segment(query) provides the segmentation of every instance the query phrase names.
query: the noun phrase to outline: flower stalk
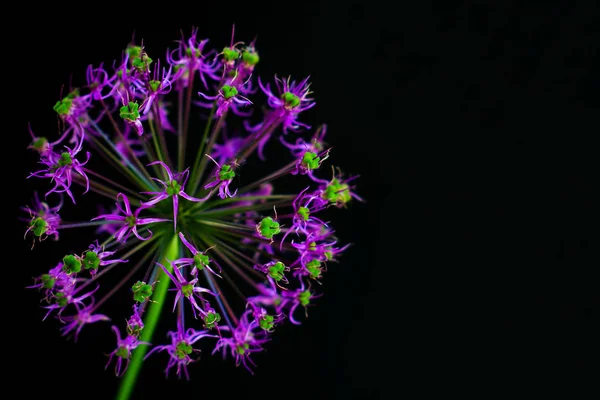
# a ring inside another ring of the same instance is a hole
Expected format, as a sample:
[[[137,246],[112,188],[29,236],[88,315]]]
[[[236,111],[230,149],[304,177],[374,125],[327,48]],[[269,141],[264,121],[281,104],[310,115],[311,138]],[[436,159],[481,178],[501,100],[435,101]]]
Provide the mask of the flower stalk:
[[[157,284],[152,298],[152,302],[148,301],[146,303],[147,310],[145,318],[143,319],[144,327],[142,331],[141,340],[145,342],[152,342],[154,332],[166,301],[166,297],[170,284],[170,280],[164,272],[161,270],[157,272]],[[149,349],[149,345],[142,345],[137,347],[133,353],[131,362],[124,376],[119,388],[116,398],[118,400],[128,400],[133,392],[138,377],[141,369],[144,358]],[[160,262],[171,272],[173,267],[170,261],[175,259],[179,256],[180,250],[180,244],[177,235],[173,235],[172,239],[162,251],[162,256]]]

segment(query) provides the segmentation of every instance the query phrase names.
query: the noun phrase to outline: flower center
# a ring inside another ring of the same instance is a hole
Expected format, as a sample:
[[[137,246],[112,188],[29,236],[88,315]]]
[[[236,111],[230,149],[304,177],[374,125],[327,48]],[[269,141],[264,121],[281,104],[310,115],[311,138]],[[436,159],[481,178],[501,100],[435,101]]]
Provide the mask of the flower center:
[[[263,315],[265,316],[261,318],[259,322],[261,328],[266,331],[270,331],[273,329],[274,325],[274,317],[270,315]]]
[[[65,273],[69,274],[73,273],[77,273],[81,271],[81,262],[76,256],[72,255],[68,255],[63,258],[63,266],[62,268]]]
[[[160,81],[156,80],[151,80],[150,82],[149,80],[149,85],[153,92],[157,92],[160,87],[161,83]]]
[[[332,203],[340,203],[345,204],[351,200],[351,196],[349,190],[349,185],[340,183],[337,179],[333,179],[326,188],[323,194],[323,197]]]
[[[284,276],[285,265],[281,262],[278,262],[268,268],[268,274],[269,276],[277,281],[280,281]]]
[[[189,284],[182,285],[181,289],[181,293],[186,297],[188,298],[192,296],[194,287],[193,285],[188,283]]]
[[[121,118],[131,121],[133,121],[137,120],[140,116],[138,109],[139,109],[139,105],[137,103],[133,102],[129,102],[127,105],[123,105],[119,110],[119,114]]]
[[[178,359],[183,360],[190,354],[192,353],[192,346],[185,341],[181,340],[183,341],[178,342],[175,349],[175,354]]]
[[[316,279],[320,278],[322,273],[321,262],[316,259],[311,261],[305,266],[310,274],[311,278]],[[309,295],[310,297],[310,293],[309,291]]]
[[[258,228],[260,235],[270,240],[272,237],[280,232],[280,224],[272,219],[271,217],[265,217],[260,221]]]
[[[42,284],[45,289],[51,289],[53,288],[56,281],[50,274],[43,274],[41,277]]]
[[[230,47],[225,47],[222,53],[224,58],[227,62],[231,62],[237,60],[235,59],[239,58],[239,54],[240,54],[238,50]]]
[[[281,97],[281,98],[284,102],[287,109],[292,109],[298,106],[301,102],[300,98],[296,95],[290,92],[285,92]]]
[[[234,172],[229,164],[227,164],[222,166],[219,172],[219,179],[222,181],[227,181],[232,180],[235,176],[235,172]]]
[[[168,184],[166,189],[166,193],[170,196],[177,195],[180,193],[181,189],[181,185],[175,180],[171,180]]]
[[[61,167],[62,167],[73,164],[72,163],[72,159],[71,155],[67,152],[63,152],[61,155],[61,157],[58,161],[58,166]]]
[[[142,302],[153,294],[153,290],[152,286],[142,281],[138,281],[132,286],[133,296],[134,300],[141,303]]]
[[[135,226],[137,221],[135,216],[134,215],[130,215],[125,218],[125,222],[127,223],[129,227],[133,227]]]
[[[48,229],[48,223],[42,218],[39,217],[34,219],[31,221],[30,226],[35,236],[41,237]]]
[[[199,252],[200,253],[195,254],[193,258],[195,267],[199,270],[202,270],[206,265],[207,267],[210,261],[208,256],[203,254]]]
[[[115,355],[124,359],[129,359],[130,355],[129,350],[124,346],[120,346],[116,352]]]
[[[83,260],[84,268],[87,269],[94,269],[92,270],[98,269],[99,266],[101,261],[99,258],[97,253],[93,251],[87,251]]]
[[[229,99],[237,95],[238,93],[238,89],[237,91],[236,87],[225,85],[221,88],[221,90],[225,99]]]
[[[252,67],[256,65],[259,61],[259,57],[257,53],[255,51],[251,50],[245,50],[242,54],[242,59],[245,64],[250,67]]]
[[[214,312],[210,311],[204,318],[204,322],[207,329],[211,329],[215,327],[215,326],[221,319],[221,317],[219,313]]]
[[[304,221],[308,221],[310,212],[308,208],[306,207],[299,207],[297,213]]]
[[[243,345],[239,345],[239,343],[236,347],[236,350],[238,354],[243,356],[249,348],[249,347],[248,343],[244,343]]]
[[[311,294],[310,290],[305,290],[298,295],[298,301],[299,301],[301,305],[306,306],[310,303]]]

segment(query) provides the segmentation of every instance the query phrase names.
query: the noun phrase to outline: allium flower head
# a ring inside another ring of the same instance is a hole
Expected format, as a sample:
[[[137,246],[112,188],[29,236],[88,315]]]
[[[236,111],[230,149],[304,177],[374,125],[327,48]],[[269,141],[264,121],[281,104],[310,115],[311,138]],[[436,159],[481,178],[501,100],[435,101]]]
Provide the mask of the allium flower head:
[[[145,47],[134,42],[115,52],[117,62],[87,67],[82,86],[62,95],[53,106],[61,123],[57,138],[36,136],[30,128],[31,148],[39,158],[41,167],[29,177],[45,178],[45,191],[23,210],[24,234],[37,241],[52,236],[57,242],[63,229],[77,229],[84,245],[67,244],[62,255],[31,275],[36,277],[30,288],[41,293],[45,317],[58,318],[63,335],[78,337],[81,330],[102,329],[109,317],[102,308],[119,289],[128,293],[127,319],[112,322],[117,347],[110,348],[107,366],[114,364],[116,375],[136,374],[148,354],[167,353],[166,373],[176,366],[177,375],[189,378],[188,366],[199,359],[193,354],[212,346],[206,354],[220,352],[251,371],[255,366],[255,359],[283,323],[301,324],[325,287],[328,264],[339,261],[346,249],[327,214],[330,208],[349,208],[354,200],[361,200],[356,191],[356,176],[347,177],[328,163],[334,148],[325,143],[325,124],[313,130],[300,118],[315,105],[308,79],[274,78],[275,87],[257,78],[260,57],[256,41],[235,41],[212,48],[195,28],[189,36],[183,35],[162,61],[159,54],[148,54]],[[270,140],[282,155],[290,155],[288,163],[266,162],[265,151]],[[155,333],[159,317],[172,323],[167,345]],[[272,169],[256,181],[244,173],[263,161]],[[78,206],[80,210],[99,210],[78,220],[69,219],[70,212]],[[63,208],[62,197],[71,199]]]

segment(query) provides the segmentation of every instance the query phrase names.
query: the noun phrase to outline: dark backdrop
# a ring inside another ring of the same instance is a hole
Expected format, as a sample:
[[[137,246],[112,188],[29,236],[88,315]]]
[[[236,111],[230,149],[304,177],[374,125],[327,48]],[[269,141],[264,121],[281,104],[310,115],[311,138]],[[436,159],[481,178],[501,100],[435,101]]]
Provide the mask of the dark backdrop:
[[[413,391],[458,394],[475,391],[481,395],[525,387],[540,391],[565,386],[573,389],[590,388],[599,371],[600,298],[598,294],[597,162],[598,54],[598,9],[593,3],[524,5],[506,0],[497,5],[490,2],[409,2],[395,9],[372,2],[347,2],[340,4],[275,3],[235,5],[165,3],[156,8],[146,5],[113,6],[98,4],[53,10],[57,16],[35,22],[23,7],[9,16],[18,26],[6,39],[4,84],[6,129],[5,176],[16,179],[3,195],[11,206],[5,217],[6,233],[17,244],[6,250],[5,285],[10,291],[3,320],[5,363],[20,392],[36,397],[71,399],[84,397],[111,398],[119,382],[103,366],[113,343],[112,333],[97,326],[85,328],[77,344],[60,337],[56,321],[43,321],[37,294],[22,288],[62,255],[45,245],[30,254],[28,241],[21,241],[24,225],[16,220],[17,207],[29,201],[31,191],[43,183],[23,182],[36,163],[26,150],[28,121],[40,130],[56,128],[52,106],[72,74],[82,80],[86,65],[114,60],[134,32],[151,49],[161,50],[194,24],[217,48],[228,43],[231,23],[236,23],[237,38],[250,39],[257,33],[261,77],[275,73],[300,77],[310,74],[318,105],[307,117],[311,123],[328,122],[336,163],[361,176],[357,190],[368,200],[339,216],[336,227],[343,241],[356,243],[325,278],[325,293],[301,327],[280,329],[264,354],[260,355],[255,376],[206,354],[201,362],[191,366],[192,381],[163,380],[164,356],[148,361],[138,383],[138,399],[160,396],[219,396],[333,398],[397,398]]]

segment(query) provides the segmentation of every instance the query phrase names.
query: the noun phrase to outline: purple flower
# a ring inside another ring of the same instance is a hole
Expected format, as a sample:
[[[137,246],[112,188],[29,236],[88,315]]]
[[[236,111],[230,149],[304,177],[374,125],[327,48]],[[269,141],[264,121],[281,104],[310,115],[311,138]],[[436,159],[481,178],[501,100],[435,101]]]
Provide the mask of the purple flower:
[[[268,314],[267,310],[265,308],[258,306],[251,302],[247,302],[247,308],[251,309],[253,318],[263,330],[267,332],[273,332],[274,326],[280,322],[284,320],[284,315],[281,313],[273,315]]]
[[[359,201],[364,202],[362,198],[352,191],[353,187],[348,184],[359,177],[357,176],[353,176],[345,180],[339,172],[332,177],[331,181],[324,180],[313,177],[313,181],[320,183],[319,192],[320,196],[331,204],[339,207],[343,207],[353,198]]]
[[[59,235],[58,230],[61,220],[61,219],[58,213],[62,206],[62,197],[58,205],[51,207],[45,202],[42,202],[35,191],[32,207],[24,206],[22,210],[27,211],[30,216],[28,229],[26,230],[25,235],[31,232],[35,236],[42,240],[49,236],[54,235],[54,240],[58,240]]]
[[[316,231],[313,231],[307,235],[306,240],[300,243],[294,243],[292,240],[292,246],[296,248],[301,255],[300,260],[303,265],[310,261],[315,259],[323,261],[330,261],[337,254],[342,252],[347,249],[350,245],[346,245],[340,248],[334,248],[333,246],[338,242],[334,239],[327,241],[333,233],[332,231],[327,231],[322,234]]]
[[[250,75],[254,70],[260,59],[257,51],[255,45],[256,40],[254,40],[243,49],[241,58],[241,62],[239,66],[239,72],[244,78]]]
[[[32,139],[31,143],[28,148],[38,152],[40,155],[44,155],[46,153],[52,148],[52,144],[48,140],[47,138],[43,137],[39,137],[34,134],[32,130],[30,125],[28,125],[28,130]]]
[[[312,98],[306,97],[311,93],[309,89],[308,77],[298,83],[291,81],[289,76],[285,81],[275,77],[276,86],[278,94],[273,93],[268,82],[265,86],[259,78],[259,86],[268,98],[268,104],[273,109],[271,117],[277,121],[283,123],[283,130],[286,135],[289,130],[297,131],[301,128],[310,128],[309,125],[302,123],[297,120],[299,114],[315,106],[315,103]]]
[[[122,119],[126,122],[128,126],[134,129],[138,136],[143,136],[144,130],[141,120],[141,116],[139,112],[139,103],[132,101],[127,101],[127,102],[123,99],[122,105],[119,109],[119,114]]]
[[[102,92],[110,83],[116,76],[116,75],[110,78],[108,74],[104,69],[101,64],[98,68],[93,68],[93,66],[89,65],[86,71],[86,78],[88,86],[90,92],[85,96],[90,98],[95,101],[102,100],[103,98]]]
[[[290,271],[290,268],[286,266],[280,261],[272,261],[265,264],[259,265],[254,265],[254,269],[259,271],[263,273],[275,281],[279,285],[279,281],[287,284],[289,283],[288,279],[285,277],[284,273]]]
[[[51,190],[47,192],[45,196],[47,196],[51,193],[61,193],[65,192],[75,204],[75,200],[70,189],[72,181],[72,172],[73,170],[83,177],[86,182],[86,189],[84,195],[89,189],[89,180],[82,167],[88,162],[91,155],[89,152],[85,152],[87,157],[85,162],[80,162],[75,158],[82,148],[83,140],[83,133],[81,133],[79,143],[74,149],[64,146],[66,151],[59,154],[50,149],[41,156],[40,163],[46,166],[47,168],[33,173],[28,177],[49,178],[56,184]]]
[[[305,308],[305,316],[308,317],[306,308],[310,303],[311,299],[317,298],[322,295],[315,295],[311,292],[310,288],[307,288],[302,280],[300,280],[300,287],[295,290],[290,290],[282,292],[283,301],[281,307],[286,306],[289,310],[288,315],[291,323],[296,325],[300,325],[300,322],[294,318],[294,314],[297,308],[301,306]]]
[[[76,315],[60,317],[62,321],[68,324],[61,329],[63,336],[67,335],[74,331],[75,331],[75,341],[77,341],[79,335],[84,325],[94,323],[100,321],[108,321],[111,319],[106,316],[101,314],[93,314],[94,308],[93,297],[91,302],[88,306],[83,306],[79,303],[75,303],[75,308],[78,310]]]
[[[325,145],[324,138],[327,131],[327,126],[324,124],[317,128],[310,141],[308,142],[301,138],[297,138],[295,144],[287,142],[284,135],[280,136],[280,142],[289,149],[293,157],[302,157],[307,150],[312,152],[319,153],[325,150]]]
[[[131,317],[127,321],[127,331],[130,336],[135,336],[135,337],[139,336],[140,332],[144,328],[144,324],[142,319],[139,313],[139,309],[137,304],[133,304],[133,313]]]
[[[310,233],[307,228],[311,222],[321,224],[327,226],[327,224],[320,219],[314,216],[315,213],[324,210],[328,203],[323,201],[320,197],[315,195],[305,194],[310,187],[307,187],[296,197],[292,204],[293,208],[292,225],[287,231],[281,240],[280,249],[281,249],[286,238],[291,232],[295,232],[297,235],[300,230],[307,235]]]
[[[55,291],[59,291],[63,288],[73,287],[76,283],[76,279],[63,271],[63,263],[59,262],[56,266],[48,271],[49,272],[34,279],[36,283],[34,285],[26,287],[33,289],[43,289],[45,294],[45,300],[48,302]]]
[[[223,326],[220,330],[231,333],[231,337],[221,337],[214,347],[213,354],[222,350],[224,359],[228,349],[230,354],[236,361],[236,366],[242,364],[252,375],[253,373],[249,365],[256,366],[250,357],[254,353],[259,352],[263,350],[263,344],[267,342],[265,332],[260,327],[256,320],[249,321],[249,317],[253,312],[250,309],[243,314],[238,323],[233,330],[227,326]]]
[[[69,128],[68,130],[73,129],[80,130],[80,120],[86,118],[87,112],[91,105],[91,98],[88,96],[80,96],[80,92],[79,89],[73,89],[63,98],[56,103],[53,108],[62,120],[68,124]]]
[[[216,53],[212,50],[205,54],[204,49],[209,40],[197,40],[198,29],[192,29],[192,33],[188,39],[182,38],[177,48],[167,54],[167,59],[169,63],[175,67],[175,76],[173,80],[177,80],[184,87],[189,87],[190,78],[197,70],[205,88],[208,87],[206,79],[207,75],[211,79],[216,81],[220,78],[216,73],[220,66],[217,59],[213,56],[212,60],[210,56]]]
[[[217,100],[217,109],[215,113],[215,117],[221,117],[230,107],[236,115],[244,116],[248,115],[240,110],[238,106],[247,106],[253,103],[247,98],[239,93],[238,88],[234,85],[223,85],[215,96],[208,96],[199,91],[198,94],[208,100],[213,101]],[[206,108],[211,108],[213,103],[208,103],[196,102],[196,104]]]
[[[77,291],[75,288],[75,279],[73,279],[73,284],[63,287],[59,290],[55,290],[52,294],[51,300],[55,302],[48,306],[43,307],[49,310],[43,319],[44,321],[54,310],[58,310],[58,316],[60,317],[65,308],[70,304],[78,305],[79,304],[83,304],[83,300],[84,300],[93,295],[99,288],[99,285],[93,290],[80,296],[76,297]]]
[[[145,208],[149,207],[157,203],[170,197],[172,197],[173,203],[174,229],[176,230],[177,217],[178,213],[179,196],[180,196],[189,201],[196,202],[201,202],[211,197],[212,191],[205,197],[200,199],[192,197],[184,192],[185,185],[189,176],[189,170],[187,169],[181,173],[173,174],[170,168],[163,161],[155,161],[147,165],[149,166],[157,164],[162,166],[166,172],[168,178],[166,182],[156,178],[151,178],[160,184],[164,187],[164,190],[160,192],[142,192],[145,194],[154,195],[153,198],[146,202],[142,203]]]
[[[197,286],[198,278],[195,278],[190,281],[186,280],[178,268],[173,268],[174,275],[169,272],[161,263],[155,263],[160,266],[165,273],[175,285],[177,293],[174,302],[173,311],[174,311],[180,298],[183,296],[189,300],[192,306],[192,310],[195,318],[197,318],[196,311],[197,309],[203,317],[207,314],[198,304],[194,296],[198,296],[202,293],[208,293],[216,297],[217,295],[208,289]]]
[[[100,219],[103,219],[111,221],[119,221],[123,223],[120,229],[115,234],[116,240],[125,242],[128,238],[131,232],[140,240],[149,240],[152,236],[152,232],[148,229],[149,236],[145,238],[139,235],[137,228],[139,226],[159,222],[169,221],[168,219],[160,218],[139,218],[139,213],[146,207],[139,207],[133,214],[128,197],[122,193],[117,194],[117,201],[116,206],[119,212],[124,215],[114,214],[104,214],[92,219],[92,221]],[[122,198],[125,208],[121,208],[118,201]]]
[[[109,359],[106,365],[105,370],[110,364],[114,356],[118,356],[115,367],[115,373],[117,377],[121,376],[125,372],[129,365],[132,351],[142,344],[149,345],[151,343],[139,341],[136,336],[128,335],[122,340],[119,330],[116,326],[112,326],[112,329],[116,336],[117,340],[117,346],[115,350],[109,354]],[[123,369],[123,361],[125,365]]]
[[[205,155],[208,157],[216,164],[217,168],[214,174],[215,180],[211,182],[204,186],[205,189],[214,188],[212,187],[218,186],[219,190],[219,197],[224,200],[227,197],[234,197],[237,192],[237,188],[232,195],[229,188],[229,186],[235,176],[235,171],[231,164],[223,164],[222,166],[215,160],[211,156]]]
[[[181,320],[178,320],[177,327],[177,331],[168,332],[168,336],[170,337],[172,342],[168,345],[156,346],[146,355],[145,359],[149,357],[152,353],[166,350],[170,357],[165,373],[168,377],[169,370],[177,364],[177,373],[180,378],[184,374],[189,381],[189,374],[187,368],[188,364],[194,361],[190,356],[193,352],[200,352],[191,346],[204,337],[215,338],[219,336],[210,334],[206,331],[197,331],[191,328],[184,330]]]
[[[194,266],[190,273],[192,275],[197,277],[199,271],[205,268],[212,274],[221,278],[222,277],[212,269],[209,264],[212,262],[216,264],[215,260],[211,260],[205,253],[207,252],[201,252],[185,238],[182,232],[179,232],[179,236],[184,245],[185,245],[192,254],[192,258],[182,258],[172,261],[172,264],[179,268],[186,266]],[[217,265],[221,271],[221,267]]]
[[[115,70],[113,77],[108,84],[109,92],[103,96],[102,100],[111,99],[116,103],[122,102],[124,98],[133,98],[134,95],[133,90],[134,79],[130,69],[129,68],[129,56],[130,52],[126,50],[123,54],[122,62],[114,68]]]
[[[172,83],[171,76],[172,69],[171,67],[167,70],[163,68],[162,74],[159,78],[160,64],[160,60],[154,72],[153,80],[138,85],[139,90],[147,96],[143,103],[142,114],[146,114],[149,112],[152,105],[159,95],[163,95],[169,93],[171,90]]]
[[[107,252],[99,245],[97,239],[95,243],[89,246],[89,250],[85,252],[81,258],[81,262],[84,268],[90,270],[90,273],[93,277],[97,272],[99,266],[103,266],[110,265],[116,263],[125,263],[129,260],[116,259],[112,260],[107,260],[107,258],[113,255],[116,251]]]
[[[313,173],[313,171],[319,168],[324,160],[326,160],[329,156],[330,149],[318,153],[311,151],[307,150],[299,157],[294,170],[290,171],[292,175],[308,175],[311,179],[315,180]]]
[[[280,95],[276,95],[271,91],[269,83],[264,87],[259,77],[259,85],[268,98],[268,103],[271,108],[270,112],[268,112],[263,121],[252,127],[248,120],[244,121],[245,128],[253,134],[252,139],[258,141],[258,155],[260,159],[264,161],[264,147],[269,140],[275,129],[279,124],[283,124],[283,131],[285,135],[290,130],[296,132],[303,128],[310,128],[310,126],[300,122],[297,119],[300,113],[313,107],[316,103],[306,96],[311,93],[309,90],[308,77],[299,83],[290,82],[290,78],[284,81],[278,78],[274,78]]]

